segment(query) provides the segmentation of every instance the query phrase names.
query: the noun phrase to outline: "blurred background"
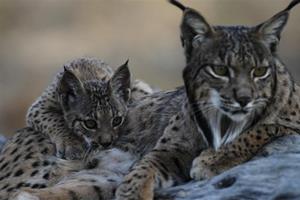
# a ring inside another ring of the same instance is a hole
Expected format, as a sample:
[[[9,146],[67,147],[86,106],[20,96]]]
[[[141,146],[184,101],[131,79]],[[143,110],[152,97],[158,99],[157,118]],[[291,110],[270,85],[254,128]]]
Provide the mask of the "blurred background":
[[[101,58],[115,68],[120,65],[128,58],[130,59],[130,69],[135,76],[163,89],[170,89],[182,84],[181,73],[184,66],[184,58],[179,39],[179,25],[181,17],[181,11],[163,0],[19,0],[0,0],[0,134],[11,135],[15,129],[21,128],[25,125],[24,121],[26,110],[30,105],[41,93],[50,82],[53,77],[63,64],[75,58],[85,56]],[[213,24],[236,24],[255,25],[267,19],[286,6],[290,1],[284,0],[182,0],[183,3],[200,11]],[[300,81],[300,51],[300,6],[293,10],[288,24],[284,31],[280,47],[280,56],[292,72],[296,80]]]

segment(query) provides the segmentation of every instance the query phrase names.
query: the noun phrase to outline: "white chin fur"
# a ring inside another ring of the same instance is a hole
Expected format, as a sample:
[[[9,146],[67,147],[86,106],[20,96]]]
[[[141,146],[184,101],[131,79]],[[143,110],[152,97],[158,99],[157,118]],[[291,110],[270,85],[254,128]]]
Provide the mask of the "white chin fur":
[[[226,114],[230,119],[236,122],[240,122],[246,119],[248,115],[249,114],[233,114],[235,115]]]
[[[212,103],[215,108],[206,113],[206,116],[212,131],[213,135],[213,145],[214,149],[218,149],[223,145],[227,144],[235,139],[243,130],[248,125],[249,121],[250,113],[245,113],[247,114],[242,113],[233,115],[224,111],[220,109],[220,98],[218,93],[214,90],[212,90],[210,94],[210,99]],[[220,131],[221,127],[221,121],[222,115],[225,115],[231,119],[232,121],[223,137],[220,136],[222,135]]]

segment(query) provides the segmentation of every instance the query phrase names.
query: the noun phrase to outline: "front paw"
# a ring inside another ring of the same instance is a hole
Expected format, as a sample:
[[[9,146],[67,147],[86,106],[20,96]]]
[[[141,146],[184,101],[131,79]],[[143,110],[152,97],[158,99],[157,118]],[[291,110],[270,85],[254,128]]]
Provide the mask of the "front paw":
[[[195,159],[194,159],[191,170],[190,171],[190,175],[192,179],[197,180],[203,180],[208,179],[216,175],[216,174],[212,168],[212,167],[209,166],[208,163],[205,162],[201,156],[200,156]]]
[[[20,190],[22,191],[18,191],[11,196],[11,199],[18,200],[39,200],[41,199],[37,196],[33,195],[31,191],[29,190],[30,191],[23,190],[25,191]]]
[[[62,139],[55,142],[56,146],[56,155],[57,157],[69,160],[75,160],[82,159],[84,156],[85,150],[84,145],[79,141],[75,140],[63,139]]]
[[[153,200],[154,192],[154,181],[153,177],[149,176],[136,173],[130,173],[130,174],[126,176],[124,181],[118,188],[116,192],[116,200],[129,200],[127,199],[134,200]]]

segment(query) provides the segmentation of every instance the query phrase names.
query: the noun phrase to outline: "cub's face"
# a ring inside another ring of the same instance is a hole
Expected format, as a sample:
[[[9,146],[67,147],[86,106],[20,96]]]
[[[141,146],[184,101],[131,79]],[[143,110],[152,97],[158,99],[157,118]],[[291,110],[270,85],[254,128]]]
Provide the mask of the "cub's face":
[[[95,80],[91,80],[82,82],[71,71],[65,71],[60,84],[60,94],[61,104],[63,108],[64,116],[66,122],[69,128],[76,134],[86,143],[88,147],[93,147],[108,148],[118,137],[118,130],[124,122],[127,112],[127,103],[129,98],[130,86],[130,74],[126,63],[118,69],[109,81]]]

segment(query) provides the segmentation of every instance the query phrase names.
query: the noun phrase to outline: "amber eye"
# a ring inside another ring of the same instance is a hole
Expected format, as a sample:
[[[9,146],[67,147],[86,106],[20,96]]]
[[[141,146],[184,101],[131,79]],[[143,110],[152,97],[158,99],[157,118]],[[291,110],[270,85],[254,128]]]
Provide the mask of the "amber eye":
[[[256,67],[258,68],[254,68],[253,71],[253,76],[256,77],[261,77],[265,76],[268,72],[268,67]]]
[[[112,123],[112,127],[116,127],[120,126],[123,121],[123,117],[119,116],[117,116],[113,118]]]
[[[229,72],[228,68],[225,66],[214,66],[212,67],[213,73],[214,73],[219,76],[228,76]]]
[[[95,120],[94,120],[88,119],[90,120],[85,120],[84,122],[84,126],[88,129],[96,129],[97,128],[97,124]]]

